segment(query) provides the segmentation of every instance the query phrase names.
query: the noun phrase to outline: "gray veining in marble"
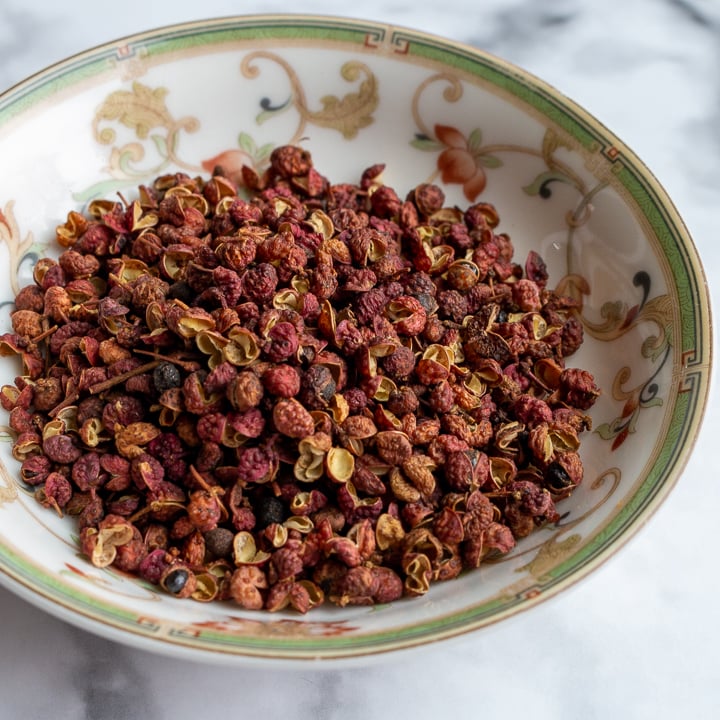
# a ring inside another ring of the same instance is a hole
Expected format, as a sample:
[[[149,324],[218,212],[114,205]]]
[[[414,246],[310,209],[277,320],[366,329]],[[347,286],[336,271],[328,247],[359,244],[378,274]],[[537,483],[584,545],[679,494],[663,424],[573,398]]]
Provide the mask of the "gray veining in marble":
[[[136,662],[132,650],[109,641],[99,641],[81,630],[75,630],[76,643],[81,655],[73,674],[73,683],[83,705],[86,720],[103,717],[109,707],[119,717],[133,717],[141,707],[143,716],[150,718],[159,717],[159,705],[162,701],[162,695],[156,695],[151,684],[151,676],[143,672]]]
[[[711,511],[720,505],[720,459],[712,444],[720,429],[719,402],[708,409],[705,428],[683,478],[667,502],[634,541],[584,582],[532,611],[480,634],[422,649],[366,667],[337,671],[325,666],[294,671],[215,667],[120,646],[65,624],[0,588],[0,720],[89,720],[217,718],[356,720],[371,718],[518,718],[583,720],[716,717],[720,702],[720,578],[717,568],[717,524]],[[447,0],[443,2],[366,0],[362,5],[310,0],[293,5],[291,11],[359,16],[420,29],[474,45],[523,66],[584,105],[640,155],[673,197],[703,256],[715,305],[720,297],[720,255],[718,209],[720,191],[720,2],[713,0]],[[169,23],[240,13],[289,11],[285,0],[227,0],[101,3],[96,0],[57,3],[51,0],[3,0],[0,4],[0,90],[68,55],[126,34]]]

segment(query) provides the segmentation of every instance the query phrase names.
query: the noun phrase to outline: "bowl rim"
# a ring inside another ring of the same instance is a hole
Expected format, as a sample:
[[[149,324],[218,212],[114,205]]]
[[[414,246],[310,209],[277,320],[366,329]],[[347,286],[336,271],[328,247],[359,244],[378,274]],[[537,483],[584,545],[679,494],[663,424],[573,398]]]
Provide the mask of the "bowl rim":
[[[590,556],[568,576],[489,618],[466,620],[456,611],[454,623],[440,622],[439,627],[418,634],[408,633],[400,639],[370,641],[361,647],[353,644],[310,650],[299,647],[261,649],[197,645],[178,638],[150,635],[141,627],[134,627],[82,609],[70,599],[63,602],[0,564],[0,582],[34,605],[77,626],[144,649],[215,661],[288,662],[295,667],[299,661],[321,659],[354,661],[372,656],[379,656],[470,633],[532,608],[585,579],[636,536],[668,496],[679,480],[693,451],[708,406],[711,386],[713,329],[711,304],[707,280],[696,246],[673,201],[653,173],[629,147],[590,112],[549,83],[530,72],[485,50],[431,33],[389,23],[352,17],[299,13],[268,13],[262,14],[233,15],[162,25],[149,30],[129,34],[70,55],[28,76],[0,93],[0,130],[5,123],[4,116],[22,115],[26,110],[22,99],[35,97],[38,103],[59,90],[55,81],[90,63],[117,56],[120,47],[139,47],[191,38],[199,34],[248,31],[248,38],[261,27],[301,32],[311,27],[330,35],[344,31],[381,33],[383,37],[412,40],[428,50],[455,56],[465,62],[481,64],[551,107],[562,108],[563,120],[580,126],[609,141],[614,152],[633,168],[643,182],[645,191],[653,196],[657,210],[663,214],[662,222],[673,227],[686,256],[685,260],[696,287],[692,300],[698,328],[705,335],[698,346],[699,358],[686,358],[692,369],[685,379],[696,384],[697,398],[685,436],[669,467],[639,514],[609,543]],[[310,43],[310,37],[301,34],[301,39]]]

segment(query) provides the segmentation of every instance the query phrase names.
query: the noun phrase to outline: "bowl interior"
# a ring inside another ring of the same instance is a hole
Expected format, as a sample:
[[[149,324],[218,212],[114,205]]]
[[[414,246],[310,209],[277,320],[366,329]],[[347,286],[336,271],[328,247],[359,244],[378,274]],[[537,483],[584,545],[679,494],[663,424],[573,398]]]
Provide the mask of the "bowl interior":
[[[230,660],[362,657],[474,630],[528,608],[584,576],[615,551],[637,530],[669,492],[687,460],[707,399],[711,344],[708,302],[700,263],[688,234],[663,190],[632,152],[591,116],[542,82],[489,55],[430,36],[374,23],[315,17],[271,16],[217,20],[159,30],[91,50],[45,71],[0,96],[0,254],[2,331],[8,331],[14,291],[31,281],[34,260],[53,251],[55,230],[71,209],[82,210],[92,198],[125,196],[160,174],[176,171],[207,175],[217,163],[238,173],[243,163],[263,170],[273,147],[298,142],[311,151],[317,169],[335,182],[357,181],[366,166],[385,163],[384,180],[402,196],[422,181],[441,184],[449,204],[494,203],[521,263],[531,249],[539,252],[548,264],[551,286],[561,286],[581,301],[586,342],[570,364],[592,370],[604,394],[592,410],[593,430],[583,439],[584,484],[559,507],[563,519],[521,541],[512,553],[448,583],[435,585],[425,597],[372,608],[320,608],[307,615],[249,613],[228,605],[178,601],[116,571],[95,568],[78,554],[73,523],[42,509],[19,479],[7,430],[0,445],[0,578],[14,590],[72,622],[121,640],[169,652],[187,651]],[[1,358],[3,384],[19,373],[14,358]]]

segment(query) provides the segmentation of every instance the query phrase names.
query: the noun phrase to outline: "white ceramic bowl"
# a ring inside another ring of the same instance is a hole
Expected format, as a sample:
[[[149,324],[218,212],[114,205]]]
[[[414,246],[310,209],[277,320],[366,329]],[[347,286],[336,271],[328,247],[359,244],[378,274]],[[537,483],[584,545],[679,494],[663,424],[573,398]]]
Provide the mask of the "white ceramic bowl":
[[[357,181],[362,170],[374,163],[386,163],[385,181],[403,193],[424,180],[442,184],[449,202],[464,206],[476,198],[494,203],[521,259],[533,248],[548,261],[551,285],[562,284],[581,299],[586,342],[572,363],[592,371],[604,393],[592,410],[594,429],[583,442],[585,481],[561,507],[562,520],[522,540],[511,554],[453,581],[434,585],[427,595],[378,607],[318,608],[307,615],[248,612],[228,604],[180,601],[113,570],[95,568],[77,551],[74,523],[40,507],[20,480],[5,431],[0,468],[0,580],[23,597],[83,628],[151,650],[236,662],[360,659],[477,630],[535,606],[593,571],[636,532],[665,498],[686,464],[707,401],[711,346],[708,300],[701,266],[694,247],[669,198],[631,150],[579,106],[520,69],[477,50],[420,33],[376,23],[319,17],[267,16],[213,20],[152,31],[91,50],[48,69],[0,95],[0,268],[5,331],[14,290],[29,282],[34,259],[50,251],[56,228],[70,209],[82,210],[91,198],[132,192],[137,185],[172,170],[206,175],[218,161],[231,170],[247,164],[262,168],[272,147],[297,142],[309,149],[319,170],[334,181]],[[18,367],[4,358],[1,382],[11,382]]]

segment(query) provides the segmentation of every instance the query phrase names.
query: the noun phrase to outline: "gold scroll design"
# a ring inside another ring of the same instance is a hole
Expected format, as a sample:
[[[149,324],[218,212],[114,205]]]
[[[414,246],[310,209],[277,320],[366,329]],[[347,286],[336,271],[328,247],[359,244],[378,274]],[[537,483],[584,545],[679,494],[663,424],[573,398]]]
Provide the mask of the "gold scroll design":
[[[632,381],[632,370],[627,366],[622,366],[615,375],[611,389],[612,398],[621,406],[618,415],[610,421],[598,425],[595,430],[604,440],[611,441],[611,449],[616,450],[636,431],[641,412],[646,409],[662,405],[663,401],[659,394],[661,387],[656,378],[670,357],[673,343],[672,333],[673,306],[671,297],[666,293],[648,299],[651,281],[648,274],[642,271],[635,274],[633,284],[643,289],[643,298],[639,303],[631,306],[622,301],[611,301],[604,303],[600,309],[601,321],[593,322],[582,313],[583,296],[589,294],[589,287],[586,280],[578,275],[567,275],[558,285],[558,292],[575,298],[579,304],[579,310],[585,331],[595,339],[605,342],[613,342],[642,325],[654,326],[657,332],[647,335],[640,345],[640,355],[651,363],[651,369],[647,376],[638,381]]]
[[[278,105],[274,105],[267,97],[261,102],[262,111],[256,118],[256,124],[261,124],[273,117],[292,108],[298,113],[298,124],[292,136],[286,143],[291,145],[298,144],[305,134],[307,125],[313,125],[336,130],[349,140],[353,139],[361,129],[369,126],[374,120],[373,115],[379,103],[377,79],[367,65],[359,61],[351,60],[344,63],[340,69],[340,75],[347,83],[357,83],[357,89],[340,97],[329,94],[320,98],[321,109],[312,110],[309,106],[303,86],[297,73],[288,62],[277,54],[267,51],[255,51],[245,56],[241,63],[241,72],[247,79],[254,79],[260,76],[258,61],[264,60],[278,65],[286,75],[290,86],[290,93],[287,99]]]
[[[94,139],[102,145],[112,146],[107,171],[113,178],[139,180],[161,173],[169,164],[195,172],[198,168],[185,162],[178,155],[181,133],[186,132],[195,132],[201,127],[197,118],[190,116],[175,119],[165,103],[169,92],[165,87],[151,87],[134,80],[129,89],[115,91],[108,95],[96,111],[92,124]],[[118,133],[112,124],[118,124],[133,131],[135,139],[116,147]],[[148,167],[139,166],[146,158],[149,144],[153,145],[160,158],[160,162]]]
[[[527,592],[528,588],[537,584],[547,582],[551,579],[553,571],[579,549],[583,539],[581,534],[571,531],[610,500],[620,485],[621,473],[619,468],[613,467],[602,472],[590,485],[590,491],[606,490],[594,503],[591,507],[576,517],[563,516],[561,520],[538,531],[538,536],[551,531],[553,536],[516,552],[487,561],[496,564],[515,560],[520,557],[532,555],[532,559],[514,571],[518,573],[527,573],[526,577],[503,590],[503,595],[515,595]]]
[[[0,506],[14,502],[18,497],[17,484],[15,480],[2,463],[0,463]],[[3,427],[3,437],[7,431]]]
[[[15,296],[19,291],[19,273],[20,267],[24,260],[29,258],[34,244],[34,239],[31,232],[26,233],[23,238],[14,214],[14,201],[10,199],[0,211],[0,242],[7,247],[8,255],[8,262],[7,267],[9,284]]]

